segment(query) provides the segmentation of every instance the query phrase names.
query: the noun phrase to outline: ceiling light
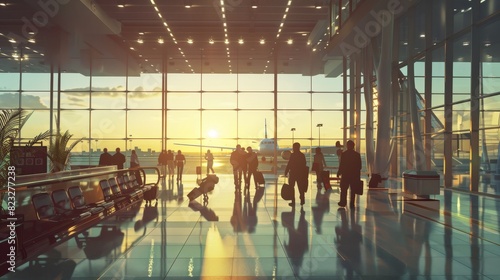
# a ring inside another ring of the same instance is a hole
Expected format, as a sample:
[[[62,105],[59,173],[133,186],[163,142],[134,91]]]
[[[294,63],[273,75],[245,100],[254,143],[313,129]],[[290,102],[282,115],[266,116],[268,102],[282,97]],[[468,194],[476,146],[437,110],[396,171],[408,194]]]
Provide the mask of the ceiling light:
[[[137,43],[141,44],[145,43],[144,42],[142,38],[138,38],[140,39],[137,39]]]
[[[252,0],[251,2],[251,6],[254,10],[255,9],[258,7],[258,0]]]
[[[158,41],[159,44],[164,44],[164,39],[163,38],[159,38]]]
[[[244,41],[241,37],[238,41],[239,44],[244,44]]]
[[[227,39],[225,39],[225,44],[229,44],[229,40]]]
[[[119,8],[123,8],[126,6],[122,4],[118,4],[117,7]]]
[[[483,45],[486,47],[490,47],[491,45],[491,43],[489,42],[487,42]]]
[[[141,35],[144,35],[144,32],[140,32],[137,34]]]
[[[464,41],[463,44],[463,46],[469,46],[470,44],[470,42],[468,41]]]
[[[315,9],[322,9],[323,5],[325,4],[323,0],[316,0],[315,3]]]
[[[37,42],[35,40],[35,39],[32,38],[28,40],[28,42],[33,43]]]
[[[289,45],[293,44],[293,38],[292,40],[291,38],[287,40],[287,44],[289,44]]]
[[[192,6],[192,1],[190,0],[184,0],[184,7],[187,8],[191,8]]]
[[[420,33],[420,38],[425,38],[425,34],[423,32],[421,35]]]
[[[265,44],[265,39],[261,38],[259,42],[260,42],[261,45]]]
[[[214,44],[214,41],[211,37],[209,40],[209,44]]]
[[[7,4],[3,2],[1,4],[0,2],[0,6],[4,7],[8,5]]]
[[[188,37],[188,42],[187,40],[188,44],[193,44],[193,39],[189,38]]]

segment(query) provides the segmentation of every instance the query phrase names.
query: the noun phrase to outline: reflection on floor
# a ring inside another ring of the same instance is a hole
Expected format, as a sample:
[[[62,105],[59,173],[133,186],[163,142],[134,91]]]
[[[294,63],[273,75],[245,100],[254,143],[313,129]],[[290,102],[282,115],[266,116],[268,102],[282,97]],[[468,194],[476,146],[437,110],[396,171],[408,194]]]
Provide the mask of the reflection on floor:
[[[216,279],[464,279],[500,279],[500,241],[499,226],[500,199],[448,191],[444,191],[437,197],[437,209],[404,201],[398,190],[401,184],[397,182],[386,182],[391,185],[385,190],[365,190],[354,208],[338,208],[339,192],[336,185],[331,191],[317,190],[314,183],[310,186],[304,207],[291,207],[280,196],[280,179],[266,177],[266,188],[256,190],[252,185],[249,191],[235,189],[231,175],[222,175],[207,203],[201,198],[190,202],[185,195],[194,188],[196,178],[187,176],[182,184],[162,181],[162,190],[158,204],[144,205],[118,214],[33,260],[18,267],[17,272],[5,275],[2,279],[168,279],[212,277]]]

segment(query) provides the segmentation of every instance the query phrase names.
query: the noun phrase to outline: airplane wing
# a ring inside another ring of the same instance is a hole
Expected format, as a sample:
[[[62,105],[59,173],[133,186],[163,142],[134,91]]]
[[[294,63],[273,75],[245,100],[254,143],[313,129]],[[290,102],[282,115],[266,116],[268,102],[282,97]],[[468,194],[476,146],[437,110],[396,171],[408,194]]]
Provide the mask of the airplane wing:
[[[179,143],[173,143],[174,145],[185,146],[197,147],[206,148],[214,148],[224,150],[234,150],[237,148],[233,147],[222,146],[206,145],[193,144]]]

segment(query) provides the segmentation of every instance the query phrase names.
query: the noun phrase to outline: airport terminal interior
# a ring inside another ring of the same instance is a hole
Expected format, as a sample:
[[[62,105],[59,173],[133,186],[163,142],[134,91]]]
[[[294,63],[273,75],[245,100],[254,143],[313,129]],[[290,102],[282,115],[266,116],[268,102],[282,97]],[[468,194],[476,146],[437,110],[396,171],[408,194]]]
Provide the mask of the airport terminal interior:
[[[500,42],[494,31],[500,26],[500,0],[31,0],[0,0],[0,199],[0,279],[500,279],[500,65]],[[349,140],[361,157],[361,189],[357,183],[355,201],[339,205],[346,179],[337,173]],[[292,178],[293,170],[285,177],[294,142],[300,144],[309,170],[303,204],[296,184],[292,203],[284,186]],[[238,145],[254,152],[263,180],[234,178],[232,155]],[[179,159],[174,165],[160,163],[166,150]],[[311,170],[320,153],[324,156],[323,172]],[[112,160],[102,160],[108,152]]]

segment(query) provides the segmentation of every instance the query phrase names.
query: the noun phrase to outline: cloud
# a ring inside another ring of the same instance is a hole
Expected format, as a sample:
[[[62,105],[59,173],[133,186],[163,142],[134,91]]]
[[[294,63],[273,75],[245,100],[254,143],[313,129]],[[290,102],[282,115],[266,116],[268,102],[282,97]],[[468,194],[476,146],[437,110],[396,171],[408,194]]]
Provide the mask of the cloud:
[[[22,107],[24,108],[35,109],[44,109],[48,108],[41,100],[40,96],[35,96],[24,93],[23,92],[22,101]],[[18,108],[19,106],[19,96],[18,94],[10,93],[2,93],[4,94],[0,94],[0,106],[4,108]]]
[[[92,96],[97,97],[101,96],[106,97],[118,97],[123,98],[123,93],[125,92],[125,88],[123,86],[111,87],[113,88],[107,87],[93,88]],[[141,85],[133,90],[131,90],[129,94],[129,98],[149,98],[161,95],[161,88],[157,87],[150,91],[144,91],[144,89]],[[89,86],[84,88],[77,88],[69,89],[65,90],[65,94],[71,96],[87,96],[90,90]]]

